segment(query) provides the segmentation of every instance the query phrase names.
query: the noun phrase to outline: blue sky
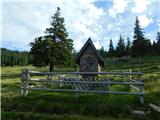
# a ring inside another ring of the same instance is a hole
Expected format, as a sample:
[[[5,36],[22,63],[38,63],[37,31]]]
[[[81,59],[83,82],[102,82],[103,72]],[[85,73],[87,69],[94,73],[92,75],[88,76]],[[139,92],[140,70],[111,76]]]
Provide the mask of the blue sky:
[[[146,37],[152,39],[150,40],[155,40],[157,31],[160,31],[160,4],[159,0],[23,0],[23,2],[20,0],[4,0],[2,3],[2,36],[1,47],[3,47],[14,50],[30,50],[29,42],[33,42],[36,37],[44,35],[45,28],[49,27],[50,25],[51,16],[54,15],[57,5],[61,8],[62,15],[65,19],[66,27],[70,38],[74,40],[74,46],[77,51],[81,48],[88,38],[91,37],[92,41],[98,50],[102,45],[107,51],[110,39],[114,40],[113,42],[115,46],[121,33],[126,40],[126,37],[130,37],[131,41],[133,38],[133,30],[135,22],[135,17],[138,16],[140,21],[140,24],[144,30]]]

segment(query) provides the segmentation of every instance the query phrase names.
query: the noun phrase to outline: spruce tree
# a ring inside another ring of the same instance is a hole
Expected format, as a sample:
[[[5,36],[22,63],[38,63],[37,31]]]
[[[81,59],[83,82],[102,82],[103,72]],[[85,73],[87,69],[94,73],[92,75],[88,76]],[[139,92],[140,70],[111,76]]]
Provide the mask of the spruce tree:
[[[7,66],[22,65],[28,65],[29,63],[30,58],[31,60],[31,55],[30,57],[29,52],[21,51],[15,51],[9,50],[5,48],[1,48],[1,65],[3,66]]]
[[[59,58],[57,58],[57,64],[62,64],[66,65],[71,64],[70,62],[72,58],[73,44],[73,40],[68,38],[68,34],[66,29],[65,27],[64,18],[62,17],[61,16],[60,8],[58,7],[57,6],[57,10],[55,14],[50,18],[52,18],[51,23],[51,27],[46,29],[46,31],[45,32],[47,36],[53,40],[56,44],[58,48],[57,51],[56,51],[59,56]]]
[[[100,55],[103,57],[104,60],[106,56],[106,53],[103,47],[103,45],[99,50]]]
[[[42,67],[48,65],[50,66],[50,70],[52,66],[53,67],[52,63],[53,64],[54,63],[55,65],[57,56],[56,50],[55,47],[56,49],[55,41],[54,43],[51,39],[47,38],[49,39],[45,39],[44,37],[39,37],[37,38],[36,38],[34,42],[30,43],[32,47],[31,48],[31,53],[33,56],[33,65],[38,67]]]
[[[120,58],[126,55],[125,47],[125,43],[123,37],[122,39],[122,35],[121,34],[116,48],[116,56]]]
[[[151,55],[157,55],[157,45],[155,41],[154,40],[152,46],[153,54]]]
[[[109,45],[109,49],[108,54],[111,58],[112,57],[116,54],[113,53],[115,52],[112,40],[111,38]]]
[[[127,37],[127,41],[126,50],[126,54],[127,56],[131,56],[131,42],[129,38],[130,37]]]
[[[153,53],[153,51],[151,41],[150,39],[145,38],[145,46],[144,44],[145,48],[145,55],[152,55]]]
[[[135,57],[141,57],[146,55],[148,51],[147,50],[146,46],[148,46],[148,44],[149,44],[147,40],[145,40],[143,29],[141,27],[139,23],[138,17],[136,17],[136,19],[134,31],[134,39],[132,45],[132,56]]]
[[[160,32],[157,32],[157,34],[156,41],[157,39],[156,46],[156,51],[157,55],[159,55],[160,57]]]
[[[61,16],[60,8],[58,6],[56,12],[51,18],[51,27],[47,28],[46,29],[45,34],[47,35],[40,37],[36,38],[34,42],[31,43],[31,53],[33,56],[34,65],[37,66],[45,66],[49,65],[50,68],[49,69],[50,71],[54,71],[53,70],[54,65],[70,65],[73,60],[72,54],[73,46],[73,40],[68,38],[68,34],[66,29],[65,27],[64,18],[62,17]]]

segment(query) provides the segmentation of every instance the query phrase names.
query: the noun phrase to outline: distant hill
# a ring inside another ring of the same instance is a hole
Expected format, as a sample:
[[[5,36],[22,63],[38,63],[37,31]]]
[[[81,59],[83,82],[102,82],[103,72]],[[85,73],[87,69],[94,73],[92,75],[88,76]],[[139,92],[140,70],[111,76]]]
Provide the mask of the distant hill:
[[[32,59],[32,56],[28,53],[30,52],[24,51],[10,50],[5,48],[1,48],[1,66],[9,66],[20,65],[24,66],[22,65],[27,65],[31,63]]]

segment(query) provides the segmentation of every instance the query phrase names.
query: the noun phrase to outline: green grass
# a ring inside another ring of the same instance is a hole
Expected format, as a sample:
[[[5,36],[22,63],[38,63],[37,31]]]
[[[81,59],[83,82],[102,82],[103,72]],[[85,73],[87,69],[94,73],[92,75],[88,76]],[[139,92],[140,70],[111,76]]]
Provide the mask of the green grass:
[[[65,119],[72,120],[95,120],[131,120],[138,119],[133,117],[130,111],[135,110],[144,110],[146,113],[149,109],[149,103],[153,103],[160,106],[160,57],[149,57],[145,58],[141,61],[141,64],[137,63],[134,59],[130,59],[126,62],[121,61],[117,63],[113,62],[109,62],[113,59],[106,59],[105,64],[105,68],[103,68],[103,71],[118,71],[122,70],[125,71],[129,71],[130,68],[132,71],[136,71],[140,69],[144,74],[142,77],[145,84],[144,90],[145,94],[145,104],[143,105],[139,103],[139,99],[137,96],[123,95],[116,95],[108,94],[110,95],[92,94],[86,94],[64,93],[59,93],[43,91],[30,91],[27,97],[20,97],[20,87],[21,81],[20,79],[21,75],[21,71],[24,67],[17,66],[11,67],[1,67],[1,98],[2,106],[1,104],[2,113],[1,111],[2,116],[2,120],[35,120],[35,119],[42,120],[49,120],[54,119],[61,120]],[[146,115],[144,119],[149,120],[155,120],[159,117],[159,113],[151,113]],[[123,87],[119,85],[111,86],[111,90],[127,90],[127,87]],[[56,71],[76,71],[76,68],[56,68]],[[48,67],[42,68],[37,68],[30,66],[31,70],[44,71],[48,71]]]
[[[86,116],[74,114],[67,114],[59,115],[51,114],[53,115],[49,114],[34,113],[32,112],[15,112],[17,113],[13,112],[2,112],[2,118],[9,120],[18,120],[16,119],[21,120],[55,120],[53,119],[58,120],[115,120],[115,118],[107,116],[108,117],[102,117],[100,118],[92,116]],[[119,120],[128,120],[130,119],[125,119],[119,118]]]

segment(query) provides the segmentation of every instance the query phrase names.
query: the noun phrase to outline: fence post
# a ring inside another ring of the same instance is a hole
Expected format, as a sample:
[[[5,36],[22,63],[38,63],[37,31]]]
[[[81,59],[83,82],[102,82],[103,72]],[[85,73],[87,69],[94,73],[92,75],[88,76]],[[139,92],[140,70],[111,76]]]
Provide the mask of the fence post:
[[[144,95],[140,95],[140,103],[144,104]],[[143,93],[143,89],[144,87],[145,86],[141,85],[139,87],[139,92],[142,93]]]
[[[144,96],[142,95],[140,95],[140,103],[144,104]],[[139,92],[143,93],[144,86],[142,85],[140,85],[139,90]],[[143,82],[141,78],[140,79],[141,75],[138,76],[138,81],[141,82]]]
[[[59,87],[65,86],[64,85],[63,80],[64,82],[65,78],[64,80],[65,76],[66,75],[59,75],[59,79],[60,83],[59,81]]]
[[[52,80],[52,75],[48,74],[47,76],[47,80]],[[47,87],[48,87],[52,84],[50,82],[47,82]]]
[[[22,72],[21,83],[21,88],[20,95],[23,96],[24,94],[24,88],[25,76],[25,70],[23,68]]]
[[[77,79],[79,75],[79,68],[77,68],[77,72],[76,77]]]
[[[131,83],[132,76],[130,74],[129,79],[130,77],[130,81]],[[129,72],[132,73],[131,69],[130,68]]]
[[[28,92],[28,84],[30,75],[29,70],[30,69],[24,69],[24,77],[25,75],[24,84],[24,91],[23,92],[24,96],[27,96]]]
[[[129,75],[129,80],[130,84],[132,81],[131,82],[132,77],[133,76]],[[129,73],[131,73],[132,72],[130,68]],[[131,84],[129,85],[131,91]]]
[[[140,95],[140,103],[144,104],[144,96],[142,95]],[[142,93],[143,93],[143,89],[144,87],[145,86],[141,85],[139,87],[139,92]],[[138,75],[138,82],[142,82],[141,77],[140,79],[141,75]],[[140,67],[138,71],[139,73],[140,71]]]

